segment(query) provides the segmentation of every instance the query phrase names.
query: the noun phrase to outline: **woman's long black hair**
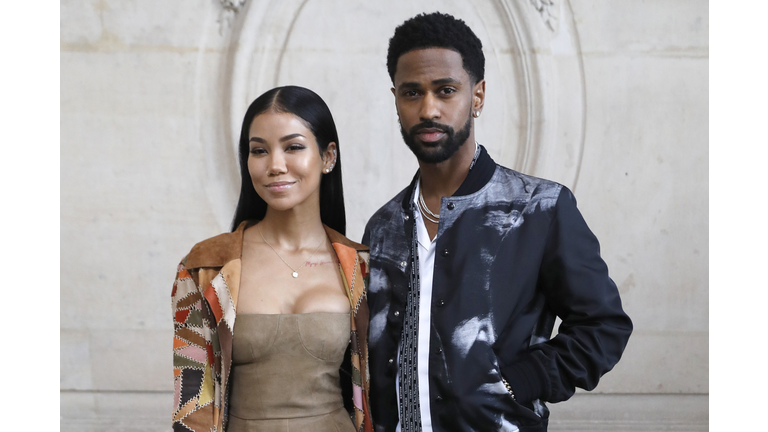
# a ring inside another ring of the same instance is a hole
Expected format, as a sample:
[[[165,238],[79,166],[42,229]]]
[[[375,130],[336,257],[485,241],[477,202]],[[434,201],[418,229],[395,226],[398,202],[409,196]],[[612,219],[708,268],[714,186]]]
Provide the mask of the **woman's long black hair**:
[[[241,179],[241,190],[231,229],[235,231],[242,221],[253,219],[262,220],[266,214],[267,204],[255,191],[247,166],[249,153],[249,130],[254,118],[259,115],[268,111],[293,114],[302,119],[316,139],[321,157],[331,141],[336,143],[336,160],[334,169],[329,174],[322,174],[320,189],[320,214],[322,222],[343,235],[347,229],[343,196],[340,149],[336,127],[329,108],[319,95],[308,89],[297,86],[285,86],[272,89],[258,97],[249,107],[244,117],[239,140],[239,156]]]

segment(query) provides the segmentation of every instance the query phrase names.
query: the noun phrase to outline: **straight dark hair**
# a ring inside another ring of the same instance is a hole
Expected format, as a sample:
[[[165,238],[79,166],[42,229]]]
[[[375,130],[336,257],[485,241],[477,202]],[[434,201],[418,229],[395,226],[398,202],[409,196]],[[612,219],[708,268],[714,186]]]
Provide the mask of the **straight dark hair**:
[[[251,103],[243,119],[239,142],[239,156],[241,179],[241,190],[232,225],[232,231],[236,230],[240,223],[246,220],[262,220],[266,214],[267,204],[255,191],[247,166],[249,154],[249,129],[255,117],[268,111],[278,113],[288,113],[299,117],[313,134],[316,140],[321,157],[331,142],[336,142],[336,160],[334,169],[329,174],[322,174],[320,189],[320,214],[322,223],[344,235],[346,234],[346,217],[343,197],[341,159],[337,130],[329,108],[319,95],[308,89],[297,86],[285,86],[275,88],[264,93]]]

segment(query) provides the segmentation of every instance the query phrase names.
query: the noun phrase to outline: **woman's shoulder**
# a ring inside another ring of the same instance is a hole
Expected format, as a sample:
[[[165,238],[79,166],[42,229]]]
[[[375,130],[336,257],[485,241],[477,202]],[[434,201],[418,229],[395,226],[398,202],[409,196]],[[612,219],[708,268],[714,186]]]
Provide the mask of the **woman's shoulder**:
[[[362,252],[367,254],[368,250],[369,250],[368,246],[355,242],[351,240],[344,235],[326,225],[323,225],[329,238],[332,243],[340,244],[349,248],[353,249],[358,253]]]
[[[195,244],[191,249],[184,260],[184,264],[187,269],[202,267],[220,267],[235,259],[239,259],[241,255],[244,227],[244,223],[234,231],[221,234],[211,237]]]

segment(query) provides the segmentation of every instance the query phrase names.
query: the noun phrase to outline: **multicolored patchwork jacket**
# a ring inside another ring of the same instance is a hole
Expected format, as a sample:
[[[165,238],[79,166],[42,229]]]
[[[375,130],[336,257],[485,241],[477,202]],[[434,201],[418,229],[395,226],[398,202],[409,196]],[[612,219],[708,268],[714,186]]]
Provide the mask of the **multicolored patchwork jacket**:
[[[619,293],[600,254],[599,244],[579,212],[573,194],[561,184],[519,173],[496,164],[482,147],[476,163],[454,196],[442,198],[436,243],[429,328],[419,328],[419,332],[429,332],[429,380],[418,384],[429,388],[429,404],[433,431],[547,431],[548,411],[544,403],[568,400],[577,387],[592,390],[601,376],[618,363],[632,330],[632,322],[622,309]],[[370,246],[370,280],[368,298],[371,316],[369,339],[372,381],[371,404],[376,432],[394,431],[399,420],[395,381],[398,373],[398,352],[409,291],[419,287],[411,285],[414,255],[414,188],[418,173],[411,184],[374,214],[367,225],[363,242]],[[552,337],[555,315],[563,319],[556,336]],[[509,382],[515,396],[509,394],[503,380]]]
[[[228,416],[228,379],[231,368],[233,332],[235,322],[241,267],[241,257],[243,234],[248,222],[243,222],[234,232],[222,234],[197,244],[179,265],[172,293],[172,302],[175,333],[173,351],[175,394],[173,420],[173,431],[220,432],[225,430]],[[351,309],[351,342],[350,347],[351,371],[341,372],[342,379],[351,380],[350,400],[345,405],[353,408],[355,428],[361,432],[372,432],[369,404],[369,383],[367,339],[369,314],[366,299],[368,279],[368,248],[353,242],[326,226],[326,231],[340,262],[340,271],[349,297]],[[342,383],[342,389],[349,388],[349,383]]]

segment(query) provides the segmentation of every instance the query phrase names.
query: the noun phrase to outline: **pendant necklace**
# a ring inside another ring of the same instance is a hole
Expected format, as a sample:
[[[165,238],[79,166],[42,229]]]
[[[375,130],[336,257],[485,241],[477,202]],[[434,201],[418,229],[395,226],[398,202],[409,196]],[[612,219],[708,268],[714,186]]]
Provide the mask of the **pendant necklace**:
[[[295,269],[285,261],[269,242],[265,238],[258,224],[257,223],[257,228],[263,240],[272,250],[278,257],[282,262],[292,270],[292,274],[293,278],[298,278],[299,274],[298,272],[309,260],[319,249],[325,243],[326,239],[325,237],[318,246],[305,262],[300,266],[296,269]]]

